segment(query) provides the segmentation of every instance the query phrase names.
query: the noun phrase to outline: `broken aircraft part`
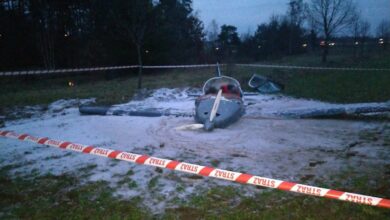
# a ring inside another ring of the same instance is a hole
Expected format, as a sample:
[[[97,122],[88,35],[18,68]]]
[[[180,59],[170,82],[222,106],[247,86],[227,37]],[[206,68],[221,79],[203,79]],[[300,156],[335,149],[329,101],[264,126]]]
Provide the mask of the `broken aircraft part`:
[[[269,94],[273,93],[277,93],[283,90],[284,86],[282,84],[272,81],[266,77],[255,74],[253,74],[253,75],[249,81],[248,84],[251,88],[255,89],[261,93]]]

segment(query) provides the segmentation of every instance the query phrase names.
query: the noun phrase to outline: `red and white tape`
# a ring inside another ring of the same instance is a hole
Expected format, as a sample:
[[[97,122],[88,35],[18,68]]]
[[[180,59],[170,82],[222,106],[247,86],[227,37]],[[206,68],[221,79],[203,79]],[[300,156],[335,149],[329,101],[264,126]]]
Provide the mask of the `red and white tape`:
[[[386,68],[362,68],[342,67],[321,67],[305,66],[301,66],[283,65],[279,65],[259,64],[236,64],[234,65],[245,67],[255,67],[279,69],[298,69],[317,70],[332,70],[351,71],[390,71],[390,69]]]
[[[142,68],[147,69],[163,69],[180,68],[202,68],[215,67],[218,65],[216,64],[198,64],[194,65],[162,65],[156,66],[158,65],[150,66],[142,66]],[[226,64],[219,64],[219,66],[223,66]]]
[[[15,139],[22,141],[27,141],[39,144],[90,154],[139,164],[152,166],[174,170],[188,173],[216,178],[240,183],[244,184],[248,184],[288,191],[314,196],[322,197],[366,205],[375,206],[386,208],[390,208],[390,200],[388,199],[381,198],[329,189],[290,182],[247,174],[220,169],[188,163],[154,157],[126,152],[79,144],[63,141],[51,139],[44,137],[36,137],[26,134],[19,134],[9,131],[0,131],[0,136],[8,138]]]
[[[118,66],[102,67],[82,68],[61,69],[41,70],[34,70],[16,71],[0,72],[0,76],[7,76],[26,75],[30,75],[51,74],[65,73],[78,72],[87,72],[100,71],[111,70],[126,69],[137,68],[140,66],[136,65],[128,65],[126,66]]]
[[[42,70],[32,70],[14,71],[0,72],[0,76],[7,76],[28,75],[52,74],[66,73],[79,72],[85,72],[104,71],[109,70],[130,69],[138,68],[141,66],[137,65],[128,65],[124,66],[113,66],[103,67],[81,68],[60,69]],[[142,66],[143,69],[161,69],[182,68],[196,68],[215,67],[218,65],[214,64],[198,64],[196,65],[173,65],[151,66]],[[220,64],[223,65],[225,64]]]

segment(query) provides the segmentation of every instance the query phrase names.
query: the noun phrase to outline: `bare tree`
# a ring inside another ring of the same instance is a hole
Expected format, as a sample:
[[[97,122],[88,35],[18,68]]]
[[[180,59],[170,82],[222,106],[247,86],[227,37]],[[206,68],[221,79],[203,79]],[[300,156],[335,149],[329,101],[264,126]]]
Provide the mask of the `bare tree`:
[[[369,36],[370,30],[371,25],[370,24],[367,20],[362,20],[360,24],[360,56],[362,56],[364,55],[364,51],[365,45]]]
[[[353,22],[355,18],[356,14],[356,7],[355,3],[351,0],[311,0],[307,5],[307,14],[318,30],[323,33],[325,43],[323,48],[322,59],[323,63],[327,61],[327,56],[329,52],[329,42],[332,36],[345,28],[350,26]]]
[[[293,44],[296,40],[296,33],[300,31],[301,30],[301,26],[305,18],[304,7],[304,5],[303,0],[291,0],[288,4],[287,19],[289,23],[289,28],[288,39],[289,43],[288,44],[288,48],[289,54],[293,54]]]
[[[218,38],[219,26],[214,18],[210,23],[208,27],[207,37],[210,42],[215,42]]]
[[[136,48],[137,55],[139,68],[138,73],[138,89],[142,89],[142,67],[143,63],[142,54],[142,49],[144,44],[144,40],[147,30],[150,28],[152,17],[153,4],[151,0],[116,0],[113,13],[113,16],[117,22],[119,27],[122,29],[125,36],[129,37],[132,42]]]
[[[364,48],[366,42],[369,34],[370,28],[370,23],[366,20],[362,19],[361,13],[359,10],[356,15],[355,19],[351,27],[352,27],[352,32],[354,39],[354,51],[353,49],[354,58],[357,58],[358,54],[358,50],[360,47],[360,56],[363,56]]]
[[[380,39],[379,43],[383,46],[384,49],[386,49],[390,39],[390,21],[384,20],[383,19],[379,25],[378,24],[377,31],[377,35]]]
[[[44,0],[42,1],[35,1],[31,2],[31,8],[30,8],[36,31],[38,41],[37,41],[40,53],[42,57],[43,61],[44,67],[50,69],[54,69],[56,66],[55,57],[54,40],[55,36],[53,36],[55,32],[55,13],[51,4]]]
[[[305,12],[304,14],[305,6],[302,0],[290,0],[290,2],[288,4],[288,10],[287,14],[289,17],[290,24],[292,24],[300,27],[302,24],[305,18]]]

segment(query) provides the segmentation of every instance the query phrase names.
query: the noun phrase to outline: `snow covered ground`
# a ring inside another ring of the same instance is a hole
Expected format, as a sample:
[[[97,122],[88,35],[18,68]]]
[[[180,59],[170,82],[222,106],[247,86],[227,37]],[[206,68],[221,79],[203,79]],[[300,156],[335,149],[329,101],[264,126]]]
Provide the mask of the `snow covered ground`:
[[[205,165],[267,177],[309,184],[316,182],[331,183],[330,177],[352,167],[363,172],[387,163],[390,158],[390,149],[381,138],[374,140],[361,139],[367,133],[374,133],[384,137],[390,135],[390,128],[386,123],[372,121],[289,119],[277,117],[280,111],[314,108],[326,108],[334,105],[328,103],[293,98],[275,95],[258,95],[246,97],[247,114],[238,122],[225,129],[216,129],[210,133],[202,131],[176,131],[174,127],[193,123],[193,118],[168,116],[152,118],[120,116],[84,116],[79,114],[77,106],[82,103],[93,102],[93,100],[60,100],[51,104],[48,108],[36,107],[27,107],[19,110],[23,112],[29,111],[30,117],[16,120],[6,120],[4,130],[12,130],[18,133],[26,133],[36,136],[46,136],[54,139],[71,141],[77,143],[93,145],[102,147]],[[111,186],[117,189],[115,194],[126,199],[141,196],[147,206],[157,213],[168,207],[178,205],[174,202],[212,187],[223,185],[234,185],[248,195],[263,190],[252,186],[248,186],[164,170],[88,155],[2,138],[0,142],[0,167],[11,164],[20,165],[11,172],[27,176],[33,172],[58,174],[71,173],[79,176],[83,182],[103,180],[109,181]],[[195,95],[201,90],[191,89],[160,89],[153,92],[150,97],[116,106],[115,108],[144,109],[154,109],[178,113],[193,113]]]

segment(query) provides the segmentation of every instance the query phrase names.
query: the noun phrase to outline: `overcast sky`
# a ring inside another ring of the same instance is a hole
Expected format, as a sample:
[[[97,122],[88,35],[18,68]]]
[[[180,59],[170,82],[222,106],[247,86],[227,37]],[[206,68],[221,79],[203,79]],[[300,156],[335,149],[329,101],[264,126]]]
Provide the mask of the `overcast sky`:
[[[271,15],[276,14],[285,14],[289,0],[193,0],[193,7],[195,11],[197,11],[206,28],[207,29],[212,19],[215,19],[219,25],[228,24],[236,26],[240,34],[247,33],[249,30],[252,34],[256,29],[258,24],[268,21]],[[371,28],[375,33],[376,27],[381,20],[386,19],[390,19],[390,0],[355,0],[365,19],[367,19],[371,24]]]

